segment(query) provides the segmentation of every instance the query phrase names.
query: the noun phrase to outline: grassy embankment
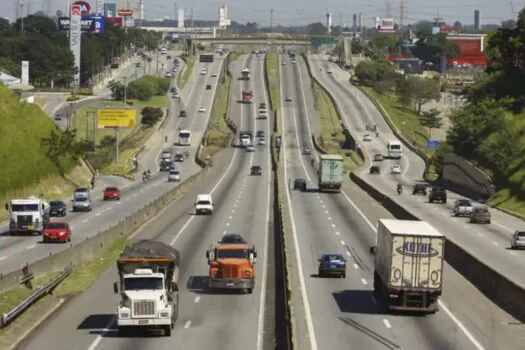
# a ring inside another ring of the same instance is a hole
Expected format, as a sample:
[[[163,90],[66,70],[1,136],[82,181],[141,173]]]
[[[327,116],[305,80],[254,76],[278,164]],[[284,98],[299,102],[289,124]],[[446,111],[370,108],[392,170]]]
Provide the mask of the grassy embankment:
[[[193,73],[194,68],[196,61],[196,60],[195,56],[191,55],[186,57],[186,66],[183,71],[183,73],[178,75],[177,78],[177,84],[180,89],[182,89]]]
[[[132,171],[132,158],[155,131],[159,124],[152,127],[140,124],[141,115],[140,112],[143,107],[161,107],[165,113],[169,105],[168,97],[164,96],[155,96],[146,101],[132,100],[128,100],[128,103],[137,108],[137,128],[133,130],[120,130],[119,133],[120,146],[119,151],[119,164],[114,164],[115,151],[115,147],[100,148],[101,144],[106,136],[116,136],[115,131],[110,129],[95,129],[96,143],[99,148],[95,155],[89,157],[95,168],[100,168],[101,174],[112,175],[130,176]],[[83,108],[77,111],[75,119],[75,124],[77,128],[77,140],[93,140],[93,118],[99,108],[124,107],[123,101],[105,101],[103,106],[92,106]]]
[[[345,143],[345,138],[339,117],[335,106],[327,93],[320,86],[315,86],[313,92],[315,103],[315,109],[319,112],[321,119],[322,134],[319,141],[319,146],[326,152],[330,154],[339,154],[344,156],[344,164],[346,170],[350,170],[355,169],[363,164],[363,163],[356,151],[345,150],[340,147]]]
[[[272,50],[268,55],[266,62],[267,66],[266,67],[270,89],[271,97],[273,105],[272,107],[275,109],[279,109],[281,104],[280,99],[280,84],[279,77],[280,73],[279,58],[277,52],[274,51],[276,50]]]
[[[91,174],[85,165],[76,166],[70,158],[63,157],[59,167],[52,162],[47,155],[47,149],[42,143],[43,139],[49,137],[52,130],[57,130],[52,120],[35,104],[21,103],[17,97],[6,87],[0,85],[0,135],[2,135],[2,147],[0,147],[0,158],[2,162],[2,176],[0,176],[0,202],[4,203],[13,198],[22,198],[32,195],[44,194],[45,198],[50,200],[69,196],[77,185],[84,185],[89,183]],[[6,220],[8,216],[6,210],[0,210],[0,221]]]

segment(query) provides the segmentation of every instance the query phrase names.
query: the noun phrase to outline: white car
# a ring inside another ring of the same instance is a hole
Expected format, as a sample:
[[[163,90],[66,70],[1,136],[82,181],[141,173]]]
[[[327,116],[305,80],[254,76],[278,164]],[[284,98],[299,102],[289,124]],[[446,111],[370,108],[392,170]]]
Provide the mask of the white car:
[[[254,152],[255,150],[255,148],[253,144],[249,144],[251,145],[246,146],[246,151],[249,152]]]
[[[161,159],[171,159],[171,152],[169,151],[164,151],[161,156]]]
[[[401,167],[398,165],[392,165],[391,169],[391,173],[394,174],[401,174]]]
[[[291,64],[295,64],[298,62],[295,60],[290,61],[293,63]]]
[[[369,134],[364,134],[363,141],[372,141],[371,135]]]
[[[206,75],[207,73],[207,71],[203,69],[203,70],[200,71],[200,75]]]
[[[199,110],[200,113],[206,112],[206,108],[204,107],[200,107]]]
[[[176,181],[177,182],[181,181],[181,179],[180,172],[177,170],[171,170],[169,173],[168,178],[168,182]]]
[[[266,141],[264,137],[260,137],[258,140],[258,144],[261,145],[265,145],[266,143]]]
[[[167,72],[165,75],[165,77],[172,77],[172,73],[171,72]]]

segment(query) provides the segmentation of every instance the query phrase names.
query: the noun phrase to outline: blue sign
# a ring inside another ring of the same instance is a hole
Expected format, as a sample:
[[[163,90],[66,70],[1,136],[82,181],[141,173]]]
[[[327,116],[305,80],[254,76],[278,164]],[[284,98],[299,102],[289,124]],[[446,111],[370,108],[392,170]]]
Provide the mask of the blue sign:
[[[436,140],[428,140],[427,143],[427,148],[430,149],[439,149],[440,147],[440,141]]]
[[[99,34],[104,33],[104,25],[105,21],[103,16],[84,16],[81,20],[81,28],[82,32],[85,32],[93,34]],[[57,27],[59,31],[69,31],[70,25],[70,17],[59,17],[57,20]]]
[[[429,258],[437,256],[439,252],[433,248],[430,243],[425,243],[407,242],[402,246],[397,248],[396,251],[401,254],[406,256],[413,257],[429,257]]]

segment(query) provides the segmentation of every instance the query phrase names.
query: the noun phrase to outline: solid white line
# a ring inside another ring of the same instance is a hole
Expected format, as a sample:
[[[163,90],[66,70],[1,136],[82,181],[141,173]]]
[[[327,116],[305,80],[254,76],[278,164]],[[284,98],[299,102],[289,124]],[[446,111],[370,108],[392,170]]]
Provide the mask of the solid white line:
[[[384,319],[382,320],[386,328],[391,329],[389,328],[393,328],[392,327],[388,319]]]
[[[99,343],[111,328],[112,326],[116,321],[116,316],[112,316],[110,320],[102,330],[101,332],[90,345],[87,350],[95,350],[95,349]]]
[[[294,248],[296,253],[296,260],[301,293],[308,333],[306,336],[310,341],[310,346],[311,350],[318,350],[314,329],[312,315],[308,295],[306,291],[306,288],[301,255],[298,240],[297,230],[295,224],[293,212],[293,208],[291,204],[290,190],[288,186],[288,181],[285,181],[285,185],[287,200],[287,204],[291,217],[292,232],[294,244]],[[288,179],[287,173],[286,160],[286,133],[284,127],[284,118],[281,118],[281,124],[283,127],[283,135],[281,136],[283,140],[281,144],[284,168],[285,179]],[[283,111],[283,107],[282,103],[283,99],[282,92],[283,94],[282,85],[282,69],[280,55],[279,56],[279,62],[281,102],[281,111]],[[307,178],[308,174],[306,174]]]
[[[199,296],[197,296],[196,298],[195,296],[194,303],[198,303],[199,302],[201,297]]]
[[[486,350],[483,346],[470,332],[463,324],[448,308],[443,301],[442,301],[438,299],[438,303],[440,307],[453,321],[461,330],[469,340],[476,348],[478,350]]]
[[[185,322],[184,327],[186,329],[190,328],[190,327],[192,323],[192,322],[193,321],[189,320]]]

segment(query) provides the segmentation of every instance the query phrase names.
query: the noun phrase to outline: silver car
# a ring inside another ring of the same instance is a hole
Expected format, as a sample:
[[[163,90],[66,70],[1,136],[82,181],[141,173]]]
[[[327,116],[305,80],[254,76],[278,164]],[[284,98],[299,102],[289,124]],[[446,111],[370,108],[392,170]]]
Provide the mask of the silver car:
[[[168,175],[168,182],[176,181],[177,182],[181,181],[181,179],[180,172],[177,170],[171,170]]]
[[[248,145],[246,147],[246,151],[249,152],[254,152],[255,150],[255,148],[253,144]]]
[[[511,239],[511,249],[521,249],[525,248],[525,231],[523,230],[516,230],[512,236]]]

